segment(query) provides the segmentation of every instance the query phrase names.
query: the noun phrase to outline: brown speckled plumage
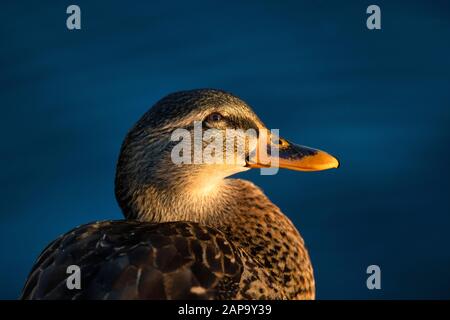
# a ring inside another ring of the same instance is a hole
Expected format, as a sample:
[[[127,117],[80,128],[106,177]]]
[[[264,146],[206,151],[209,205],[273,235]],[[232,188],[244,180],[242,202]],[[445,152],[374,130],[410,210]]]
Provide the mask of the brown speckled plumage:
[[[130,132],[123,144],[116,175],[116,196],[127,220],[96,222],[79,227],[58,238],[44,250],[31,271],[22,294],[22,299],[315,299],[315,288],[312,266],[302,238],[290,220],[253,184],[245,180],[226,178],[229,174],[216,173],[202,165],[176,166],[168,159],[171,147],[170,134],[174,128],[190,128],[193,120],[202,119],[209,113],[217,110],[228,115],[226,127],[247,128],[264,128],[263,124],[246,104],[232,95],[217,90],[194,90],[170,95],[162,100],[146,113]],[[82,290],[69,290],[66,286],[66,267],[74,264],[81,267]],[[211,184],[211,191],[197,188],[206,183]],[[242,168],[235,168],[238,173]]]

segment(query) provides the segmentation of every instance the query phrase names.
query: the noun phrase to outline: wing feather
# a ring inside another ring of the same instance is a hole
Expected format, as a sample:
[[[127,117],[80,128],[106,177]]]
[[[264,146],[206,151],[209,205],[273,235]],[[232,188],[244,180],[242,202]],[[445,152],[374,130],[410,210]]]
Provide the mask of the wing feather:
[[[41,254],[34,265],[23,290],[21,299],[231,299],[237,295],[240,279],[244,268],[237,249],[229,242],[224,234],[216,229],[189,222],[178,222],[155,224],[132,221],[104,221],[81,226],[69,232],[52,242]],[[68,289],[66,283],[69,276],[66,272],[69,265],[78,265],[81,271],[81,289]]]

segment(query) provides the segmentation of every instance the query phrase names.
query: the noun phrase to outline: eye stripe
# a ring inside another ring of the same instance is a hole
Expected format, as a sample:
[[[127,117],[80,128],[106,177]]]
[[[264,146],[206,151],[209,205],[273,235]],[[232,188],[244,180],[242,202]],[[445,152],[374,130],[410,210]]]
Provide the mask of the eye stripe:
[[[255,122],[250,119],[246,118],[236,117],[232,117],[230,118],[229,119],[230,123],[233,125],[235,129],[245,129],[243,130],[253,129],[257,131],[258,131],[258,127]]]
[[[220,125],[218,124],[222,123],[221,127],[225,128],[246,130],[251,129],[255,130],[258,133],[259,126],[253,120],[249,118],[232,115],[227,115],[225,116],[219,112],[215,112],[210,114],[206,117],[204,121],[204,125],[209,126],[215,126],[215,124]]]

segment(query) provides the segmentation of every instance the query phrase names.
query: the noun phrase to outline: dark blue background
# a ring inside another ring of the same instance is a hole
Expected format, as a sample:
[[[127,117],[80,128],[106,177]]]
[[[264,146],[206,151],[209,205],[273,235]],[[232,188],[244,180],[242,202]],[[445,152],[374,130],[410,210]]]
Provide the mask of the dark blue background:
[[[259,184],[295,223],[307,242],[315,269],[318,298],[450,298],[450,199],[449,145],[450,141],[450,7],[448,1],[377,1],[382,10],[382,31],[368,31],[365,25],[368,1],[321,1],[157,2],[29,1],[9,1],[0,3],[0,54],[1,155],[0,250],[0,298],[16,298],[37,255],[55,237],[80,224],[95,220],[122,218],[113,193],[115,163],[122,140],[129,127],[157,100],[173,91],[203,87],[212,87],[231,91],[249,103],[270,128],[280,128],[282,135],[293,141],[327,150],[340,158],[343,166],[338,170],[316,173],[281,172],[277,176],[261,177],[256,171],[242,175]],[[65,25],[67,5],[77,3],[82,9],[82,31],[68,31]],[[366,288],[366,267],[376,263],[382,268],[382,290],[374,292]]]

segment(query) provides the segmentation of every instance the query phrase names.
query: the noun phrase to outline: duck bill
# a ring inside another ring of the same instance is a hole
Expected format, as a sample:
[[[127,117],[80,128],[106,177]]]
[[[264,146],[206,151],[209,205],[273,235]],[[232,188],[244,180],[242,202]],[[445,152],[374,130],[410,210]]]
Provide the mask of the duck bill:
[[[331,155],[323,151],[304,146],[294,144],[287,141],[288,140],[281,139],[281,145],[275,146],[272,144],[265,144],[266,148],[263,147],[258,143],[253,157],[250,157],[247,163],[247,167],[252,168],[261,168],[276,167],[300,171],[320,171],[339,167],[339,161]],[[264,148],[267,152],[261,152]]]

